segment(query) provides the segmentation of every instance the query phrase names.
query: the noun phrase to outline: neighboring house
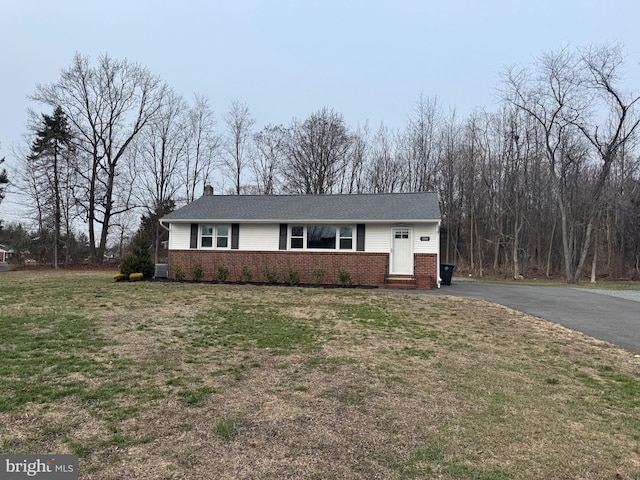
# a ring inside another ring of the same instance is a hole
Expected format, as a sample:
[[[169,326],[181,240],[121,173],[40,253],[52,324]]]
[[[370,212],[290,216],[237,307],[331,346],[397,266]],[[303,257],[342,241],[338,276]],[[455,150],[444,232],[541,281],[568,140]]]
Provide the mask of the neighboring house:
[[[438,197],[434,192],[410,193],[334,195],[213,195],[211,188],[206,188],[204,196],[162,218],[160,223],[169,230],[168,258],[170,277],[174,276],[177,266],[189,279],[191,266],[200,264],[204,270],[204,280],[215,280],[219,266],[229,270],[228,281],[240,281],[243,270],[250,273],[252,281],[263,282],[269,280],[269,274],[277,273],[280,282],[285,282],[290,272],[298,273],[301,283],[341,284],[347,273],[355,285],[381,287],[429,289],[439,286],[439,238],[440,216]]]
[[[13,250],[3,245],[0,245],[0,263],[5,263],[11,258],[13,254]]]

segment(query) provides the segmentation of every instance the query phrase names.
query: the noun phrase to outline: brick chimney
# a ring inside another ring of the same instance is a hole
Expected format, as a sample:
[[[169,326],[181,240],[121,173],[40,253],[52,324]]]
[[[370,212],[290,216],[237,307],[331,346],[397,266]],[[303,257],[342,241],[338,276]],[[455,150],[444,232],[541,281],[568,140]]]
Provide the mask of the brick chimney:
[[[214,192],[213,188],[211,185],[207,184],[205,184],[204,189],[203,196],[213,196]]]

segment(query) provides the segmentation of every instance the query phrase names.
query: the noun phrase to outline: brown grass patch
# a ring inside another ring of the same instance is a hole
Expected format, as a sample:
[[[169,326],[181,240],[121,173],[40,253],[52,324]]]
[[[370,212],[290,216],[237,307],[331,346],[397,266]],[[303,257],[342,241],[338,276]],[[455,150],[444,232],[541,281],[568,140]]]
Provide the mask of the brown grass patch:
[[[0,414],[0,436],[5,453],[80,453],[81,479],[255,478],[444,478],[559,478],[605,478],[618,471],[626,478],[640,478],[639,423],[640,405],[629,396],[640,380],[640,360],[628,352],[564,328],[497,305],[469,299],[385,293],[370,291],[158,283],[110,284],[106,274],[82,273],[83,287],[73,290],[80,278],[69,273],[32,276],[19,271],[0,278],[0,290],[26,281],[34,291],[18,294],[3,315],[56,311],[61,316],[82,313],[95,322],[95,337],[104,339],[102,347],[87,346],[87,357],[101,365],[100,376],[74,370],[55,379],[80,384],[80,391],[49,402],[31,402]],[[262,337],[270,321],[278,321],[284,338]],[[261,341],[274,342],[277,347],[257,347]],[[55,293],[49,287],[66,284]]]

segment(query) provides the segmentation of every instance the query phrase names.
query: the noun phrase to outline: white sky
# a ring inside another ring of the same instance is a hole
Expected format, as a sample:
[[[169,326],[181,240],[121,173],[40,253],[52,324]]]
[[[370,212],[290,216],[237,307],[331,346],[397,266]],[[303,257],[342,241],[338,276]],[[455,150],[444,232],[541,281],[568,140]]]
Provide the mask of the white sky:
[[[94,59],[102,53],[140,63],[190,100],[194,92],[207,95],[219,121],[233,99],[245,100],[259,127],[269,123],[289,124],[293,117],[301,119],[325,106],[342,113],[348,125],[402,127],[419,96],[437,97],[445,111],[455,108],[464,117],[476,107],[497,109],[494,94],[502,69],[508,65],[528,63],[543,51],[568,44],[582,46],[592,43],[622,42],[627,54],[628,88],[640,90],[640,35],[638,31],[640,4],[638,0],[277,0],[108,0],[2,0],[0,7],[0,157],[6,157],[10,175],[13,167],[11,148],[23,142],[27,108],[42,109],[26,100],[38,84],[54,83],[77,51]],[[11,220],[20,202],[12,191],[0,205],[0,219]]]

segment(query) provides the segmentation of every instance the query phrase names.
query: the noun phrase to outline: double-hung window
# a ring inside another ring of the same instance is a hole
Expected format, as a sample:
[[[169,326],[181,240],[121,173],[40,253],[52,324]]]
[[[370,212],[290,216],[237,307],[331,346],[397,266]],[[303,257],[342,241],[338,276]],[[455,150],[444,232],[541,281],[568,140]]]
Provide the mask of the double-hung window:
[[[214,227],[213,225],[201,225],[201,248],[213,248]]]
[[[217,225],[216,230],[216,248],[229,248],[229,225]]]
[[[230,229],[229,225],[223,225],[201,225],[201,233],[200,244],[201,248],[214,248],[225,249],[229,248],[229,233]]]
[[[343,226],[345,227],[340,227],[339,232],[339,248],[342,250],[353,250],[353,228],[350,226]]]
[[[291,249],[300,249],[304,248],[304,226],[291,226]]]
[[[292,225],[290,232],[290,249],[349,250],[353,250],[353,232],[354,230],[352,226],[318,225]]]

